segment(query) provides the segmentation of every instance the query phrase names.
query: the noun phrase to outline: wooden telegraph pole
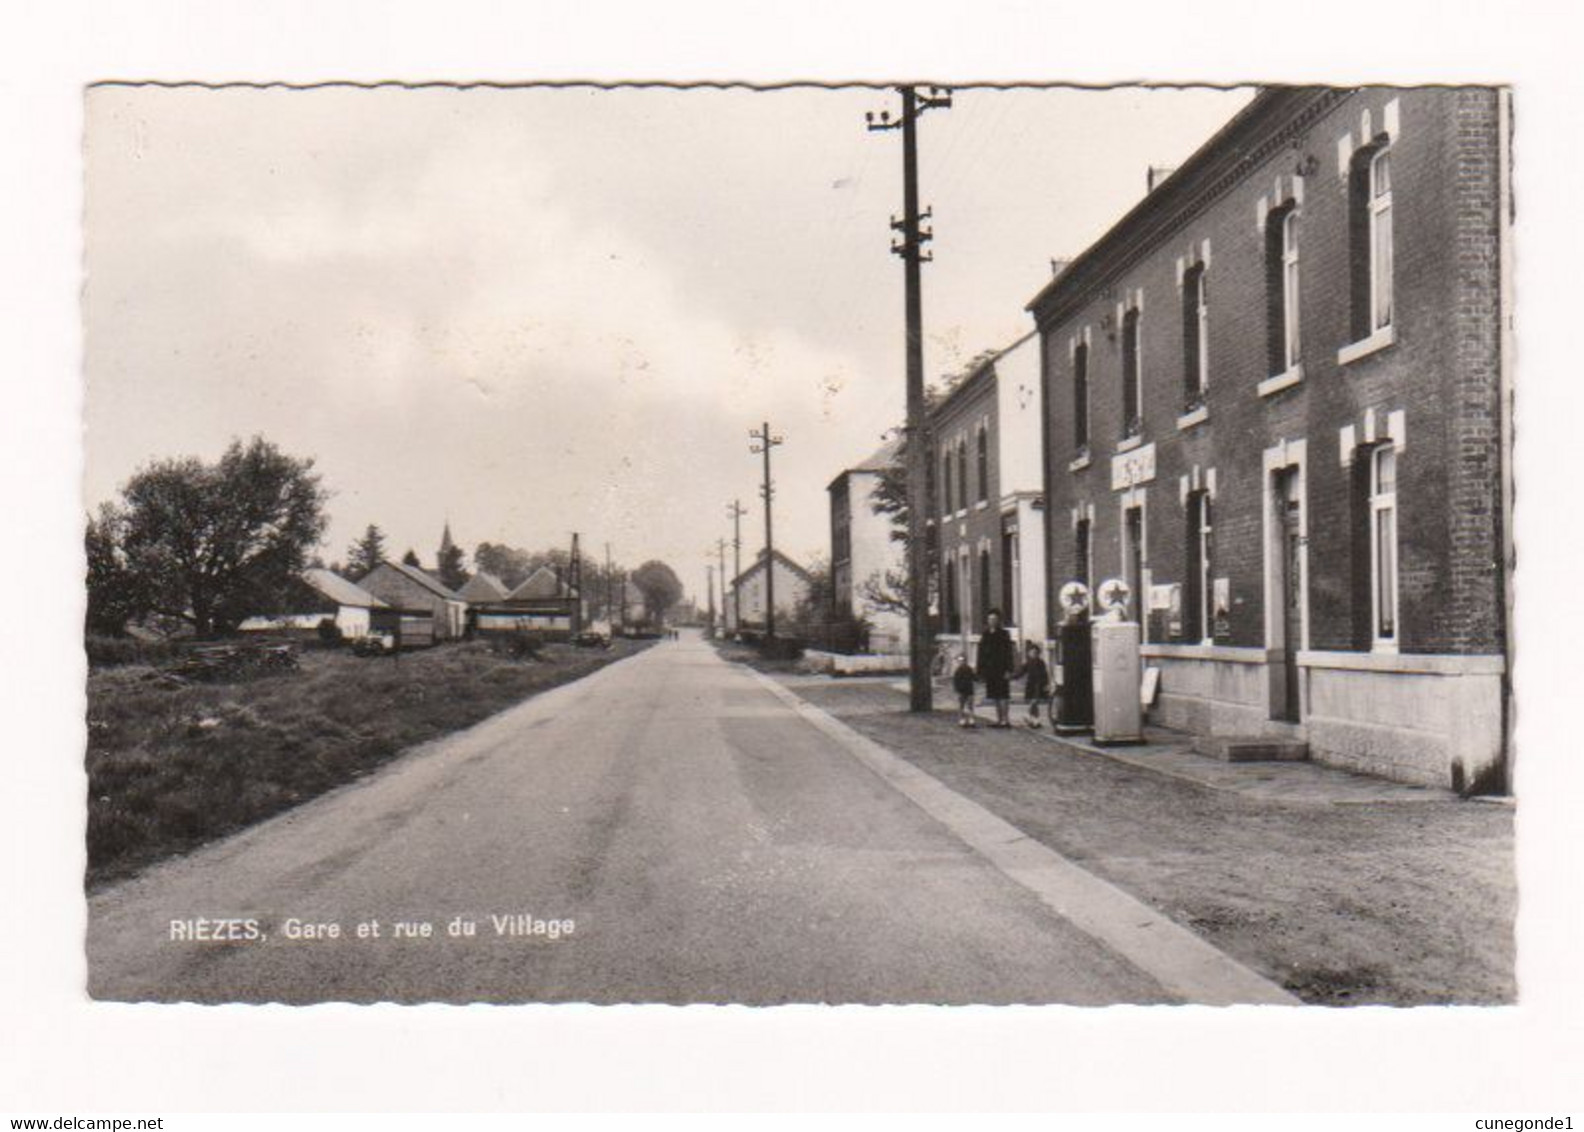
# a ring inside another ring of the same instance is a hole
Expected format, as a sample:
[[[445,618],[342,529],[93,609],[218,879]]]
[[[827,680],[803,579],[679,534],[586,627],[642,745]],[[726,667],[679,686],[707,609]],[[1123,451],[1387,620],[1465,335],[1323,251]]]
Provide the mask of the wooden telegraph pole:
[[[774,486],[771,474],[771,449],[784,443],[784,438],[773,435],[769,423],[764,421],[761,431],[750,431],[750,438],[756,442],[750,446],[750,452],[763,455],[763,480],[760,490],[764,503],[765,525],[766,592],[766,639],[775,638],[775,609],[772,505]]]
[[[908,527],[907,551],[910,661],[910,710],[928,713],[932,707],[931,661],[932,657],[928,603],[928,556],[926,518],[930,511],[927,486],[928,464],[922,346],[921,263],[933,258],[922,246],[933,239],[933,232],[920,223],[933,217],[929,209],[919,212],[916,121],[925,110],[951,107],[951,91],[931,86],[922,98],[913,84],[898,87],[902,105],[901,118],[892,120],[889,110],[865,115],[869,131],[902,129],[903,138],[904,214],[901,220],[892,217],[891,229],[901,234],[890,250],[903,259],[905,268],[906,408]]]

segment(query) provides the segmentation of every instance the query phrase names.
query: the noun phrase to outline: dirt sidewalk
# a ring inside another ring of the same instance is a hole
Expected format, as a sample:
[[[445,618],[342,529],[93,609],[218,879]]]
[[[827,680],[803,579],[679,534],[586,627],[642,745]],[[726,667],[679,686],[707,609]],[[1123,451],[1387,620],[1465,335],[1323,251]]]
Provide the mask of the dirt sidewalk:
[[[1045,734],[984,729],[964,732],[945,714],[910,716],[903,696],[886,681],[850,681],[782,675],[786,686],[1053,849],[1126,890],[1312,1004],[1489,1004],[1515,1001],[1513,810],[1507,805],[1457,800],[1453,795],[1401,801],[1346,797],[1351,804],[1317,803],[1315,786],[1287,801],[1267,783],[1253,793],[1211,786],[1055,741]],[[1338,800],[1359,789],[1338,783]],[[1305,767],[1310,777],[1334,772]]]

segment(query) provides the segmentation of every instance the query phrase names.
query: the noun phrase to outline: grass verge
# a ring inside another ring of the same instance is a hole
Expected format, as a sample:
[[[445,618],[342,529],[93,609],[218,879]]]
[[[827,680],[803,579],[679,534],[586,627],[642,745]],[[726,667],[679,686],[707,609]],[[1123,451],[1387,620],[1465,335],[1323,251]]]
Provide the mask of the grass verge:
[[[799,657],[775,655],[761,643],[752,643],[723,639],[715,639],[710,642],[721,657],[729,662],[741,664],[767,674],[800,672],[800,661]]]
[[[87,883],[90,890],[127,876],[153,862],[236,831],[368,773],[406,748],[469,726],[539,692],[580,678],[653,643],[619,640],[607,651],[548,645],[538,660],[516,660],[474,642],[404,653],[399,660],[354,657],[348,651],[305,650],[297,670],[228,684],[167,685],[154,680],[155,669],[136,664],[92,672],[88,680],[88,775]]]

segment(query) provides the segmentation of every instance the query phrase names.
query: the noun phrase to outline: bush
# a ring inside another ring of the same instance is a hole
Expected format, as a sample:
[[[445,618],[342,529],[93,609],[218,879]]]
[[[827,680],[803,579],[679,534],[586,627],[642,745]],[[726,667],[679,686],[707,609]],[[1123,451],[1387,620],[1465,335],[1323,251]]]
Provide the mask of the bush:
[[[343,643],[344,637],[334,618],[328,616],[320,620],[316,628],[317,637],[320,643],[328,647],[335,647]]]
[[[779,636],[763,640],[757,645],[761,656],[768,660],[796,660],[802,657],[805,644],[800,638]]]
[[[130,637],[117,637],[89,634],[85,638],[85,649],[91,669],[133,664],[159,665],[182,655],[183,649],[177,642],[165,641],[145,641]]]
[[[490,642],[493,651],[518,660],[539,660],[545,643],[540,636],[530,631],[519,629],[496,635]]]
[[[849,655],[867,652],[869,647],[869,624],[861,619],[849,618],[840,618],[798,626],[799,635],[807,642],[808,646],[819,650]]]

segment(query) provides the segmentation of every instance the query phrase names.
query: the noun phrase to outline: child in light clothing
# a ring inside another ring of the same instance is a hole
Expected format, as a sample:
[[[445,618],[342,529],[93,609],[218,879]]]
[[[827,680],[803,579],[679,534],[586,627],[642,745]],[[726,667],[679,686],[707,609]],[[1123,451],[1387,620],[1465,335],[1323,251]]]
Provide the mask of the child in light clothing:
[[[958,722],[960,727],[973,728],[978,726],[974,710],[975,674],[973,667],[968,664],[964,654],[958,654],[952,677],[952,683],[959,700]]]

